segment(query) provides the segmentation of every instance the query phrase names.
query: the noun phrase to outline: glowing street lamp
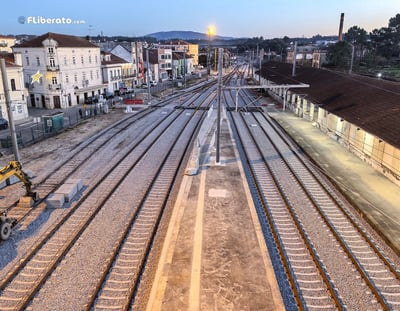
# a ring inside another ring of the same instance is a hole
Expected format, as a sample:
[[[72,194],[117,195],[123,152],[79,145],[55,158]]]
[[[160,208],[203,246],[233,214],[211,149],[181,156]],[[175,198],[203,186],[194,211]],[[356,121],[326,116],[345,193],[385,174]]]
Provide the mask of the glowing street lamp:
[[[210,37],[214,36],[216,34],[216,30],[215,26],[211,25],[207,28],[209,29],[207,31],[209,38],[210,41]]]
[[[209,25],[207,30],[208,38],[208,44],[207,61],[207,75],[211,74],[210,73],[210,54],[211,46],[210,48],[211,41],[211,37],[216,35],[216,30],[215,26],[211,25]]]

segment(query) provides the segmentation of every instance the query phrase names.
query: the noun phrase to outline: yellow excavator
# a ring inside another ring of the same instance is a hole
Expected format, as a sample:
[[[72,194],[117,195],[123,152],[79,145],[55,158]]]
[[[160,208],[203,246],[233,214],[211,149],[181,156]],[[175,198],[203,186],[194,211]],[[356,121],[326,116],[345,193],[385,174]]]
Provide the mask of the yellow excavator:
[[[23,182],[26,189],[26,195],[20,201],[31,207],[33,203],[37,201],[39,197],[37,193],[32,191],[32,183],[30,179],[29,175],[22,170],[22,165],[17,161],[9,161],[7,165],[0,169],[0,183],[5,182],[8,184],[9,177],[15,176],[22,182]],[[14,227],[16,223],[16,219],[10,218],[7,217],[7,211],[2,211],[0,218],[0,240],[7,240],[11,233],[12,227]]]

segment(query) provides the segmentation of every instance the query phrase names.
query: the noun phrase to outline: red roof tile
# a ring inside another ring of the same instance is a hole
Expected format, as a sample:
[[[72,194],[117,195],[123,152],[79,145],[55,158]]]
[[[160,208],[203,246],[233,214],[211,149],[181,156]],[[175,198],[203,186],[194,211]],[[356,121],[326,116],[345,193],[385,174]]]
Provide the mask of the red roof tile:
[[[59,47],[80,47],[97,48],[99,47],[83,38],[69,35],[53,33],[49,32],[49,33],[44,34],[35,38],[21,43],[14,46],[15,47],[43,47],[42,42],[47,39],[52,39],[57,41]]]
[[[356,75],[352,75],[307,67],[296,66],[296,74],[294,78],[292,77],[292,64],[270,62],[262,66],[262,76],[278,84],[293,84],[302,83],[309,84],[311,87],[304,89],[292,89],[291,92],[297,93],[308,94],[305,98],[334,114],[376,136],[400,149],[400,83]]]

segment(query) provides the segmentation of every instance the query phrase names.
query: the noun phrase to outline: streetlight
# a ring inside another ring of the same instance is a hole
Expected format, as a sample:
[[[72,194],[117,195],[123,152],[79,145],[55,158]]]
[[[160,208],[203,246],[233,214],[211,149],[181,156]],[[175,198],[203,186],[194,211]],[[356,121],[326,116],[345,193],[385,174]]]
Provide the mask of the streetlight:
[[[211,25],[209,25],[207,30],[208,38],[208,43],[207,60],[207,75],[211,74],[210,73],[210,59],[211,41],[211,37],[215,35],[216,34],[216,30],[215,26]]]

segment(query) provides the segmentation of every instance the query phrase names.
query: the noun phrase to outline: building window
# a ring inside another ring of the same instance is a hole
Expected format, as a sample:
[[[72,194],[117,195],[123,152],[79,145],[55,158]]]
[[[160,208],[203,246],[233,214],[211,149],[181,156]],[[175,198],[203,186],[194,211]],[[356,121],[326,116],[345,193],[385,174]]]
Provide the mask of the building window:
[[[90,71],[90,79],[93,80],[93,71]]]
[[[11,79],[10,83],[11,81],[11,89],[12,91],[16,91],[15,79]]]
[[[53,54],[54,52],[54,51],[53,47],[49,47],[48,50],[49,54]]]
[[[38,57],[36,57],[36,62],[37,66],[40,66],[40,58]]]
[[[72,58],[72,62],[74,66],[76,63],[76,59],[74,55]]]
[[[64,65],[67,65],[67,58],[68,57],[64,56]]]
[[[84,58],[85,57],[81,56],[81,64],[84,64]]]
[[[68,85],[69,82],[69,76],[67,75],[65,75],[65,80]]]
[[[27,67],[28,66],[30,65],[29,58],[30,57],[25,57]]]
[[[96,78],[99,79],[99,72],[100,71],[96,70]]]
[[[74,75],[74,82],[77,83],[78,82],[78,78],[76,72]]]
[[[96,54],[95,58],[95,62],[97,65],[98,61],[98,58]]]
[[[90,54],[89,56],[89,64],[91,64],[92,63],[91,56]]]
[[[50,58],[49,60],[50,64],[50,67],[55,67],[55,59],[54,58]]]
[[[57,77],[52,77],[52,84],[55,85],[57,84]]]

